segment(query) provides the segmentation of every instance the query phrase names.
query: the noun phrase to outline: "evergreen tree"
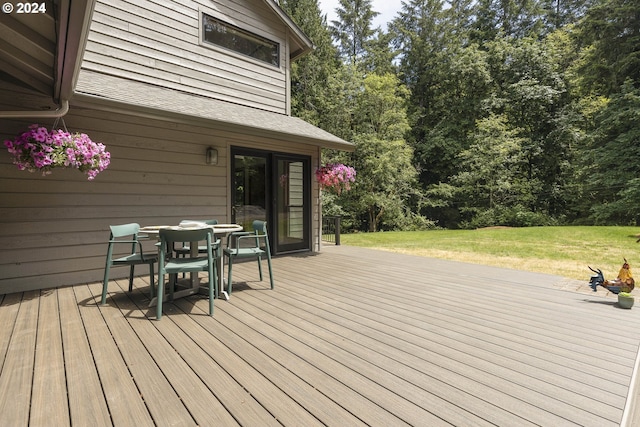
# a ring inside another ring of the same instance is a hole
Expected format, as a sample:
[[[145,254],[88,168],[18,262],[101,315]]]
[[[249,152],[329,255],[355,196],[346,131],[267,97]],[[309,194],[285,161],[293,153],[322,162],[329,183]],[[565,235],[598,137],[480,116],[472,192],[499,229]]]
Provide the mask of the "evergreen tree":
[[[334,75],[340,64],[337,51],[332,42],[330,32],[326,23],[326,17],[322,17],[317,0],[281,0],[281,6],[313,42],[314,46],[313,52],[294,62],[291,67],[291,94],[292,114],[327,130],[330,124],[327,111],[331,109],[332,99],[328,97],[326,89],[329,78]]]
[[[589,194],[592,204],[592,219],[598,224],[638,225],[639,216],[638,207],[640,205],[640,125],[640,90],[634,87],[630,79],[622,86],[622,93],[614,95],[611,100],[596,118],[597,128],[585,154],[586,159],[591,160],[587,166],[588,173],[587,178]]]
[[[325,207],[346,214],[348,227],[366,230],[394,229],[428,224],[419,214],[427,214],[445,226],[521,225],[548,224],[563,220],[604,223],[629,223],[637,220],[635,211],[640,199],[640,174],[638,121],[640,108],[640,3],[626,0],[423,0],[407,0],[386,31],[370,28],[374,13],[370,0],[341,0],[337,19],[329,32],[315,0],[282,0],[282,4],[314,42],[317,51],[294,64],[292,76],[292,108],[295,114],[357,145],[355,153],[327,152],[325,158],[355,166],[359,175],[352,191],[338,195],[324,194]],[[423,191],[416,187],[417,176]]]
[[[411,130],[410,141],[416,151],[416,163],[420,165],[423,175],[420,179],[425,182],[442,180],[447,174],[438,167],[441,163],[433,161],[434,155],[446,157],[442,152],[437,153],[437,146],[427,141],[427,137],[437,122],[437,113],[434,108],[435,92],[439,84],[437,72],[440,66],[440,54],[443,49],[444,40],[441,31],[443,4],[440,0],[411,0],[405,3],[397,16],[390,25],[390,30],[394,35],[394,47],[402,53],[399,60],[399,70],[402,81],[410,91],[409,114],[411,121]]]
[[[547,31],[550,32],[561,29],[568,25],[577,23],[585,14],[588,9],[595,1],[593,0],[541,0],[541,6],[544,12],[545,19],[544,20]]]
[[[532,190],[531,198],[532,203],[525,208],[555,216],[562,214],[566,201],[557,189],[563,187],[566,174],[567,160],[571,158],[570,146],[558,129],[563,124],[561,119],[569,103],[565,81],[554,62],[555,57],[548,54],[547,45],[532,38],[519,39],[501,38],[489,44],[489,60],[493,78],[496,85],[493,94],[487,104],[495,114],[505,114],[511,127],[520,129],[519,136],[524,139],[522,146],[523,154],[526,159],[526,169],[522,171],[523,178],[538,183]]]
[[[478,0],[477,9],[476,41],[481,42],[493,40],[497,37],[513,37],[520,38],[539,34],[542,29],[542,22],[541,18],[543,12],[536,0]]]
[[[381,229],[398,229],[425,226],[427,222],[415,213],[420,194],[417,184],[417,172],[412,163],[413,151],[403,138],[409,128],[406,110],[407,91],[393,74],[380,75],[371,73],[362,82],[362,90],[358,93],[355,113],[357,133],[355,137],[356,148],[352,158],[358,174],[354,190],[347,195],[352,210],[366,225],[368,231],[377,231]]]
[[[460,47],[466,47],[471,41],[472,31],[475,25],[476,14],[475,4],[475,0],[449,0],[449,8],[444,11],[444,20],[447,27],[446,33],[450,39],[450,44]]]
[[[512,126],[506,115],[493,115],[478,121],[477,129],[474,135],[472,145],[460,154],[460,171],[451,182],[457,187],[456,198],[466,221],[461,222],[463,227],[482,227],[498,225],[520,226],[529,225],[540,225],[532,214],[532,189],[540,183],[527,177],[528,162],[525,145],[527,141],[520,136],[521,130]]]
[[[622,84],[629,78],[635,85],[640,84],[640,2],[624,0],[603,0],[601,3],[591,8],[578,26],[578,37],[584,48],[584,57],[578,71],[581,76],[581,83],[585,90],[585,94],[596,94],[608,96],[621,91]]]
[[[637,223],[637,205],[640,200],[638,176],[640,143],[640,132],[638,127],[640,106],[640,4],[623,0],[603,0],[589,10],[582,21],[577,25],[576,40],[582,47],[580,57],[569,70],[572,77],[573,93],[580,98],[576,102],[584,118],[582,128],[584,144],[579,147],[578,163],[581,167],[576,172],[576,176],[585,182],[582,192],[580,215],[585,218],[590,211],[589,220],[599,224],[624,224]]]
[[[338,20],[332,22],[332,33],[334,38],[338,43],[340,54],[345,61],[351,64],[355,64],[360,63],[363,57],[368,50],[368,46],[374,35],[374,30],[371,28],[373,19],[380,14],[372,10],[371,0],[340,0],[340,7],[336,8],[336,12],[338,16]]]
[[[457,23],[469,23],[470,2],[459,2],[456,9],[444,9],[441,0],[413,0],[403,4],[403,8],[390,27],[396,36],[395,45],[402,53],[399,67],[401,77],[411,92],[409,111],[412,126],[410,140],[415,149],[416,161],[421,172],[421,181],[425,187],[447,181],[457,172],[456,159],[460,151],[469,147],[468,135],[482,113],[481,102],[486,97],[490,77],[487,69],[486,54],[473,45],[464,46],[468,38],[468,28],[458,28]]]
[[[397,74],[397,67],[394,62],[398,53],[392,47],[393,35],[380,29],[377,29],[374,36],[368,43],[368,49],[363,56],[361,67],[366,73],[375,73],[381,75],[390,73]]]

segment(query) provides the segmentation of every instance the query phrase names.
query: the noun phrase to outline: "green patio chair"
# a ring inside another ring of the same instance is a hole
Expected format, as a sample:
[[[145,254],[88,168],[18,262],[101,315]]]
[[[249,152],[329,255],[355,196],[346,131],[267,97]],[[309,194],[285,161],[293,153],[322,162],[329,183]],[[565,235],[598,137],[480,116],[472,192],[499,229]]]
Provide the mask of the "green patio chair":
[[[266,257],[267,261],[270,279],[270,288],[274,290],[274,284],[271,260],[271,255],[267,230],[267,222],[256,220],[252,223],[253,232],[235,232],[230,234],[227,240],[227,246],[224,250],[224,254],[228,259],[228,287],[227,292],[230,297],[232,290],[232,271],[234,259],[256,258],[258,262],[259,274],[260,280],[263,281],[262,262],[262,257]]]
[[[192,230],[174,230],[164,229],[159,231],[161,247],[161,253],[167,253],[167,258],[160,258],[158,272],[157,311],[156,316],[159,321],[162,315],[162,305],[164,297],[164,275],[168,274],[170,278],[169,283],[170,298],[173,299],[173,293],[178,273],[190,273],[204,271],[208,272],[209,294],[209,313],[212,317],[214,308],[214,299],[217,294],[217,288],[218,284],[217,275],[217,261],[212,248],[215,243],[213,231],[210,227]],[[173,256],[171,251],[167,251],[176,242],[200,242],[206,240],[206,257],[183,257]]]
[[[182,256],[184,257],[190,255],[190,247],[189,242],[176,242],[172,249],[178,256]],[[182,220],[181,223],[190,222],[201,222],[210,225],[214,225],[218,224],[218,219],[212,219],[210,220]],[[198,253],[202,254],[206,253],[206,247],[203,245],[198,245]],[[218,247],[214,247],[214,250],[218,251]],[[177,243],[177,247],[175,246]]]
[[[132,292],[133,284],[134,270],[136,265],[148,264],[150,271],[150,293],[152,298],[154,291],[154,265],[158,258],[157,253],[144,253],[140,239],[138,235],[140,227],[138,223],[129,223],[131,224],[115,225],[110,226],[110,235],[105,266],[101,304],[105,305],[110,271],[111,267],[120,266],[130,266],[129,283],[129,291]],[[113,258],[114,250],[117,247],[124,247],[121,245],[126,245],[128,254],[117,258]]]

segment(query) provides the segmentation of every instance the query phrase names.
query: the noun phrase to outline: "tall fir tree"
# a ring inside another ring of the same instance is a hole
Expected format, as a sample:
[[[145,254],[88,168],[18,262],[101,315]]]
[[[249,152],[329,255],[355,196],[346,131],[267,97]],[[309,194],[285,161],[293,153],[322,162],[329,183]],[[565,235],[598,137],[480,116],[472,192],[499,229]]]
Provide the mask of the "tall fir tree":
[[[284,9],[311,40],[315,49],[309,54],[293,63],[291,69],[291,82],[292,114],[318,126],[328,130],[330,125],[327,112],[333,102],[328,96],[326,89],[330,77],[335,75],[336,71],[340,65],[337,49],[333,44],[326,20],[326,16],[322,16],[317,0],[282,0],[281,5]]]
[[[458,2],[455,9],[445,7],[441,0],[412,0],[406,3],[390,27],[395,35],[395,47],[401,51],[400,62],[400,76],[411,92],[409,111],[412,127],[410,140],[415,149],[416,161],[421,171],[421,180],[424,186],[445,182],[457,171],[456,158],[459,152],[468,146],[468,135],[481,113],[479,104],[487,95],[488,76],[485,55],[475,45],[464,47],[468,40],[468,28],[460,27],[458,23],[468,24],[471,18],[469,2]]]
[[[372,20],[380,14],[373,10],[371,0],[339,0],[341,6],[335,9],[339,19],[332,21],[332,35],[337,42],[340,53],[345,62],[352,64],[356,64],[362,61],[365,54],[369,48],[369,44],[373,38],[375,31],[372,27]]]
[[[544,12],[544,21],[548,33],[557,30],[571,24],[575,24],[584,16],[587,11],[598,0],[541,0],[541,7]]]
[[[492,40],[499,36],[520,38],[540,34],[542,31],[543,25],[542,17],[543,11],[536,0],[478,0],[477,7],[476,34],[476,41],[481,43]]]
[[[603,0],[601,3],[591,8],[578,26],[578,39],[584,47],[584,56],[579,72],[582,77],[582,83],[587,92],[596,93],[608,96],[621,91],[623,83],[629,78],[635,84],[640,84],[640,2],[624,0]]]

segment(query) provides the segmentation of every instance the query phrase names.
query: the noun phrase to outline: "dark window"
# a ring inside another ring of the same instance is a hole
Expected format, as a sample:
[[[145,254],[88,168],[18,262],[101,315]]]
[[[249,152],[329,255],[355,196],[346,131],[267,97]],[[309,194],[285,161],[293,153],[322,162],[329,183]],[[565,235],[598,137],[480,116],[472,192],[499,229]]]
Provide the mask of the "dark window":
[[[279,44],[265,38],[241,29],[225,22],[207,15],[203,13],[204,40],[216,45],[251,57],[275,66],[279,66]]]

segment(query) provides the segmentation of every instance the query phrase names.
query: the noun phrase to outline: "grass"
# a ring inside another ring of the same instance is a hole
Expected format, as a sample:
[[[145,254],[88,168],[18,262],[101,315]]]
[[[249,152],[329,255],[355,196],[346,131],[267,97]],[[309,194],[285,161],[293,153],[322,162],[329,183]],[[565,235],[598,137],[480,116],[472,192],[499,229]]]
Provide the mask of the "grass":
[[[347,245],[367,247],[423,256],[551,274],[579,280],[588,280],[591,274],[587,266],[601,269],[606,278],[615,278],[625,258],[629,261],[632,271],[634,267],[640,268],[640,243],[636,243],[640,229],[636,227],[612,227],[568,226],[564,227],[497,228],[489,228],[474,230],[436,230],[409,232],[388,232],[347,234],[341,236],[341,243]]]

